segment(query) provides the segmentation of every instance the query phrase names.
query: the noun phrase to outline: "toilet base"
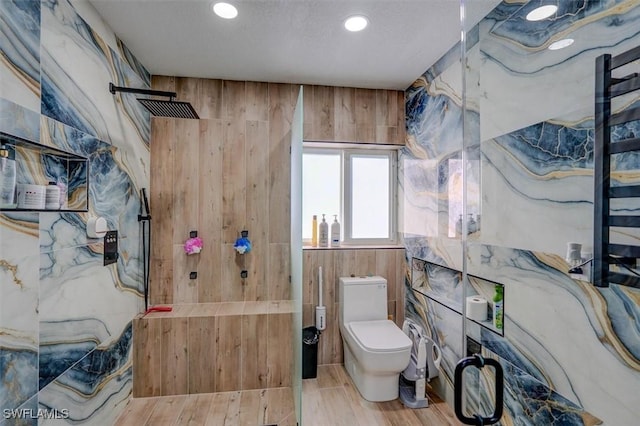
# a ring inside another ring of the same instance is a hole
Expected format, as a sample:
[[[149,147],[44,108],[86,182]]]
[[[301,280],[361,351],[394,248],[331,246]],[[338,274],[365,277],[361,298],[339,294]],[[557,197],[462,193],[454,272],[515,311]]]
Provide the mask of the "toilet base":
[[[375,373],[366,372],[360,365],[355,362],[355,358],[352,353],[347,344],[343,340],[344,352],[344,358],[345,368],[353,381],[362,397],[371,402],[379,402],[390,401],[398,398],[399,394],[399,373]]]

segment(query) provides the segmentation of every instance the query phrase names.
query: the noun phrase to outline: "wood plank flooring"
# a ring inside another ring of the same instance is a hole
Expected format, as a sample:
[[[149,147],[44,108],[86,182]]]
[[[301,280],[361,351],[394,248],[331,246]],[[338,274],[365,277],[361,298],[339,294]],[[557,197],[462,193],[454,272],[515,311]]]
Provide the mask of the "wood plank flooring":
[[[454,416],[452,408],[434,394],[429,394],[429,407],[422,409],[408,409],[398,400],[380,403],[369,402],[362,398],[342,364],[319,365],[317,378],[303,380],[302,412],[304,426],[337,426],[341,425],[376,426],[396,425],[401,426],[438,426],[461,425]]]
[[[296,426],[292,388],[273,388],[271,389],[141,398],[132,399],[116,422],[116,426],[259,426],[263,425]],[[304,426],[336,426],[343,425],[374,426],[454,426],[462,425],[455,419],[452,409],[435,395],[429,394],[429,408],[415,410],[406,408],[399,400],[381,403],[368,402],[361,397],[343,366],[339,364],[318,366],[318,378],[303,380],[302,412]]]

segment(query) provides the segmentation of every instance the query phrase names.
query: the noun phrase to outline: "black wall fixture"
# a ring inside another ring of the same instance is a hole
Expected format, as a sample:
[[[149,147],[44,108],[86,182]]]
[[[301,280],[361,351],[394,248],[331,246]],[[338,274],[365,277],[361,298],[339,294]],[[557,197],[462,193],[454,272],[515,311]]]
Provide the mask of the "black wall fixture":
[[[113,95],[117,92],[138,94],[159,97],[168,97],[170,100],[161,100],[146,98],[136,98],[149,112],[155,116],[175,118],[195,119],[199,119],[198,115],[191,104],[187,102],[174,101],[177,93],[173,92],[145,89],[129,88],[117,86],[109,82],[109,90]]]
[[[611,186],[611,159],[613,155],[635,151],[640,151],[640,136],[628,131],[624,139],[612,142],[612,129],[632,121],[640,120],[640,107],[629,108],[612,115],[611,106],[611,99],[640,90],[640,75],[636,73],[616,78],[611,75],[613,71],[640,59],[640,46],[615,56],[605,54],[596,58],[594,166],[594,240],[593,277],[595,286],[606,287],[613,283],[640,288],[640,274],[631,268],[630,264],[635,265],[635,259],[640,258],[640,246],[610,243],[610,232],[612,227],[633,228],[640,228],[640,216],[636,215],[611,214],[610,199],[640,199],[640,185]],[[618,271],[612,271],[610,267],[613,263],[618,265]]]

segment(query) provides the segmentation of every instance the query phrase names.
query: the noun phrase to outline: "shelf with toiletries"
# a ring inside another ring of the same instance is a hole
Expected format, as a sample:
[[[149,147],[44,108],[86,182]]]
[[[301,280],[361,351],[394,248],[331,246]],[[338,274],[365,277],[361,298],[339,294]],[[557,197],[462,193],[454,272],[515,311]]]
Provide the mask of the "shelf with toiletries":
[[[462,315],[466,315],[467,319],[499,335],[504,336],[504,314],[505,310],[504,293],[504,285],[477,276],[466,274],[468,282],[466,289],[466,295],[463,291],[463,273],[455,269],[416,258],[412,258],[411,273],[411,285],[413,289],[430,299]],[[462,299],[466,296],[466,300]]]
[[[88,212],[88,199],[89,169],[88,158],[17,136],[0,132],[0,211],[24,211],[47,212],[51,211],[74,212]]]
[[[468,282],[466,304],[465,310],[467,319],[478,324],[487,329],[499,335],[504,336],[505,298],[505,285],[473,275],[467,274]]]

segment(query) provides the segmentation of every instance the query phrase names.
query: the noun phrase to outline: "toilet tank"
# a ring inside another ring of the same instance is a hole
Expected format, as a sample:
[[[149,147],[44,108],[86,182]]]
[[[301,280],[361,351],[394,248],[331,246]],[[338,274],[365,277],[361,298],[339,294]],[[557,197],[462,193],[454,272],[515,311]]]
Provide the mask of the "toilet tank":
[[[339,282],[340,320],[342,324],[354,321],[379,320],[388,318],[387,309],[387,282],[385,278],[378,276],[371,277],[340,277]]]

